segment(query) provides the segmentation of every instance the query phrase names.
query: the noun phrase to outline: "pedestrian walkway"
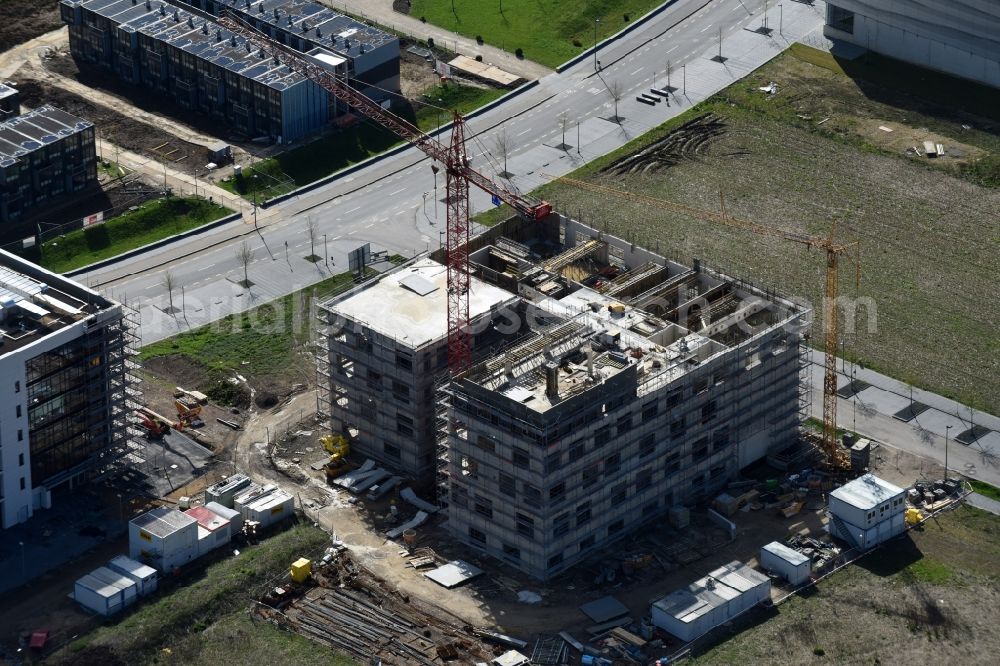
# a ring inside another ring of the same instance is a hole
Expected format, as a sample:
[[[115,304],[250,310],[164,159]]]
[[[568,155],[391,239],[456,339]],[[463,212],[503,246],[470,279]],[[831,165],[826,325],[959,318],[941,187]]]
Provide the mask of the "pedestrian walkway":
[[[977,508],[987,511],[996,515],[1000,515],[1000,502],[977,493],[974,492],[967,495],[966,498],[967,503]]]
[[[439,45],[454,52],[471,57],[482,55],[483,61],[515,74],[527,80],[539,79],[554,71],[533,61],[516,58],[513,54],[499,48],[486,44],[480,45],[474,40],[431,24],[422,22],[417,18],[392,10],[392,0],[320,0],[323,4],[381,25],[423,41],[430,37]]]

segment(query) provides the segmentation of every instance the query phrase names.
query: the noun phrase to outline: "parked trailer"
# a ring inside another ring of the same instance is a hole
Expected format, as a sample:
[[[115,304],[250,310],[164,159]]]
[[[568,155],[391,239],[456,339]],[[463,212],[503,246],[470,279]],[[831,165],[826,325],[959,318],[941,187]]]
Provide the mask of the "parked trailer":
[[[153,568],[123,555],[114,558],[106,565],[109,569],[125,576],[135,582],[139,597],[146,596],[156,591],[158,584],[158,572]]]

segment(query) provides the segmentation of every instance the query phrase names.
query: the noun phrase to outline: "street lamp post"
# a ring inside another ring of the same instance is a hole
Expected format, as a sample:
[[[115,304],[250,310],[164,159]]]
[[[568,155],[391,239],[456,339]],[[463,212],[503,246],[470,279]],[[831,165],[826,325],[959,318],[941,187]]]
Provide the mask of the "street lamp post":
[[[600,19],[598,18],[594,18],[594,61],[595,73],[599,68],[599,62],[597,58],[598,51],[597,46],[597,40],[598,26]]]
[[[325,264],[329,269],[329,255],[327,243],[327,234],[323,234]]]
[[[779,35],[784,34],[782,33],[783,27],[783,6],[779,3],[778,8],[779,6]]]
[[[945,450],[945,471],[944,476],[946,481],[948,478],[948,454],[949,434],[952,427],[951,425],[946,425]]]
[[[577,150],[578,154],[581,154],[580,145],[580,123],[579,118],[576,123],[577,133]]]
[[[258,229],[257,220],[257,175],[255,172],[252,176],[253,182],[252,184],[253,188],[253,213],[254,225],[255,229]]]

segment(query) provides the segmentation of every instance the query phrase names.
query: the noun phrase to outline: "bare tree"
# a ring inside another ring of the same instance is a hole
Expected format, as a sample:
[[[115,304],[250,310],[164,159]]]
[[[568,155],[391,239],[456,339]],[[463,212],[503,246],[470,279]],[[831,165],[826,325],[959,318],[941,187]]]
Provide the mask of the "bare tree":
[[[243,285],[245,288],[249,288],[251,284],[248,278],[248,266],[254,258],[254,251],[244,240],[236,251],[236,257],[242,266],[244,271],[244,280]]]
[[[570,119],[567,113],[565,112],[559,115],[558,120],[562,135],[561,147],[565,152],[570,146],[566,145],[565,137],[567,129],[570,125]]]
[[[306,227],[310,242],[310,255],[309,260],[314,262],[319,260],[319,258],[315,252],[315,242],[318,235],[318,222],[311,216],[307,218]]]
[[[508,134],[505,125],[501,127],[494,137],[495,148],[497,152],[503,160],[503,173],[499,174],[504,178],[508,178],[513,175],[507,170],[507,159],[513,147],[512,140]]]
[[[172,300],[172,293],[175,286],[174,280],[171,271],[166,271],[163,278],[163,285],[168,292],[169,308],[170,313],[174,314],[174,308]]]
[[[619,80],[615,79],[608,84],[608,92],[612,99],[614,104],[614,120],[619,123],[623,120],[618,116],[618,104],[624,96],[624,86]]]

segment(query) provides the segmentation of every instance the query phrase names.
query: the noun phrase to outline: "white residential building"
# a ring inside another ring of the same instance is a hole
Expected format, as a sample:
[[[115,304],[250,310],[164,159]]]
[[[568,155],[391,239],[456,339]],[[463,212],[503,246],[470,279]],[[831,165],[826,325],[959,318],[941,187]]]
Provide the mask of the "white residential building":
[[[132,325],[126,317],[128,309],[71,280],[55,274],[10,253],[0,250],[0,449],[0,524],[4,528],[27,521],[37,509],[51,507],[54,493],[107,468],[124,453],[128,441],[126,404],[131,377],[125,360],[133,351]]]

